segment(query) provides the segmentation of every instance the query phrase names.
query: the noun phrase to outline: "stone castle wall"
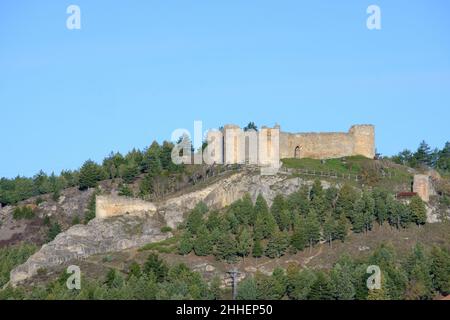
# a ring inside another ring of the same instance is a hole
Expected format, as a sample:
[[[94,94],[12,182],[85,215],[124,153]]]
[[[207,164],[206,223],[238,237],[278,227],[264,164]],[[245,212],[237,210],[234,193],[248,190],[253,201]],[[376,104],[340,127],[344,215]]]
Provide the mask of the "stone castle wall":
[[[361,155],[370,158],[374,158],[375,154],[375,139],[374,126],[370,125],[356,125],[351,127],[348,133],[343,133],[339,132],[333,133],[288,133],[282,132],[280,135],[280,158],[307,158],[320,159],[339,158],[349,156]]]
[[[145,201],[139,199],[117,196],[110,195],[106,196],[102,195],[101,197],[100,195],[96,197],[96,218],[105,218],[122,215],[126,213],[148,213],[152,214],[156,212],[156,207],[153,203]]]

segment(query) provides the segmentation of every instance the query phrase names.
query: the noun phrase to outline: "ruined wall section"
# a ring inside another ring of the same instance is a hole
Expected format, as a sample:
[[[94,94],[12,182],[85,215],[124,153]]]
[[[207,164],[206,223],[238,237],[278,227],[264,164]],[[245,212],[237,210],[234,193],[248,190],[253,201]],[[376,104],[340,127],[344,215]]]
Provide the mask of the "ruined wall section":
[[[303,158],[324,159],[339,158],[349,156],[361,155],[370,158],[375,157],[374,126],[370,125],[358,125],[351,127],[348,133],[334,132],[336,133],[290,133],[282,132],[280,135],[280,158]],[[298,150],[296,155],[296,149]]]
[[[153,203],[134,198],[110,195],[106,196],[104,195],[100,196],[100,195],[96,197],[96,218],[106,218],[115,216],[119,216],[127,213],[134,214],[138,213],[153,214],[156,212],[156,207]]]

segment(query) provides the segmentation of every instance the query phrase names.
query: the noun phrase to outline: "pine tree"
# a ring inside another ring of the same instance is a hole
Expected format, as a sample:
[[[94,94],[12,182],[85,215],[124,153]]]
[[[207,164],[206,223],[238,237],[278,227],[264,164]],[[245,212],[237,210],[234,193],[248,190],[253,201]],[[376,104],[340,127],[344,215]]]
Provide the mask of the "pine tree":
[[[316,178],[311,189],[310,194],[310,199],[313,200],[317,197],[323,197],[324,193],[322,185],[320,180]]]
[[[133,192],[132,191],[129,187],[128,185],[124,184],[120,184],[118,187],[118,195],[120,196],[124,196],[131,197],[133,196]]]
[[[258,290],[256,282],[254,278],[252,277],[247,277],[239,283],[237,293],[237,300],[241,300],[252,301],[257,300],[258,296]]]
[[[238,255],[239,255],[245,259],[246,256],[248,256],[251,250],[252,242],[251,236],[249,230],[245,227],[244,227],[238,237],[237,250]]]
[[[189,231],[193,234],[197,234],[198,231],[200,227],[204,224],[203,219],[203,217],[207,211],[208,210],[206,206],[203,202],[199,202],[196,206],[191,212],[188,217],[186,221],[186,226]]]
[[[325,219],[325,221],[323,225],[323,236],[326,241],[329,242],[330,246],[332,246],[332,242],[335,238],[337,233],[337,226],[336,222],[331,214],[328,214]]]
[[[346,238],[347,237],[349,228],[348,225],[349,224],[347,218],[346,219],[345,215],[341,215],[337,223],[336,230],[336,238],[342,241],[343,243]]]
[[[292,212],[299,212],[303,215],[306,216],[306,215],[309,211],[310,205],[309,192],[309,187],[306,185],[302,185],[298,191],[291,194],[287,197],[287,208]]]
[[[277,232],[272,239],[268,242],[267,247],[265,251],[266,256],[270,258],[278,258],[284,255],[286,251],[289,246],[289,235],[285,232]]]
[[[432,258],[431,266],[431,272],[433,275],[433,287],[442,294],[446,295],[450,294],[450,251],[443,248],[435,247],[431,250],[431,260]]]
[[[273,201],[272,205],[270,209],[271,214],[272,214],[280,228],[281,230],[281,225],[280,227],[281,221],[281,217],[283,210],[287,209],[286,208],[286,204],[283,196],[279,194],[277,195],[276,195]]]
[[[222,235],[218,240],[215,251],[215,255],[217,259],[228,261],[234,261],[235,259],[236,254],[237,250],[236,245],[236,241],[228,234],[222,234]]]
[[[312,285],[309,293],[308,298],[310,300],[330,300],[334,297],[332,295],[333,289],[331,285],[330,280],[327,274],[319,270],[316,274],[316,279]]]
[[[334,298],[338,300],[352,300],[355,298],[356,292],[355,288],[353,284],[353,276],[350,269],[346,266],[341,266],[338,262],[333,268],[330,275],[331,283],[332,289],[333,287]]]
[[[94,187],[96,186],[98,181],[102,180],[105,176],[101,167],[94,162],[90,160],[87,160],[83,165],[80,170],[79,179],[79,190],[83,190]]]
[[[254,211],[255,209],[256,217],[260,216],[264,216],[268,214],[269,212],[268,206],[267,203],[262,194],[258,194],[255,204]]]
[[[310,248],[312,248],[313,245],[320,240],[320,224],[316,213],[312,208],[307,215],[305,224],[307,237]]]
[[[272,237],[276,230],[277,226],[275,219],[272,214],[268,211],[264,198],[261,197],[260,203],[258,206],[258,199],[255,205],[255,211],[257,212],[257,216],[255,224],[254,229],[255,238],[266,239]]]
[[[141,197],[144,197],[153,193],[154,193],[154,183],[155,183],[153,175],[147,174],[145,175],[144,175],[143,179],[140,180],[139,185],[139,193]]]
[[[261,241],[259,239],[255,239],[254,242],[254,244],[252,252],[252,256],[256,258],[258,258],[262,257],[264,250],[262,246]]]
[[[430,166],[431,164],[432,157],[431,156],[431,149],[429,145],[424,141],[422,141],[419,146],[417,150],[414,154],[414,158],[417,162],[417,163]]]
[[[193,245],[194,251],[197,256],[205,256],[209,255],[212,251],[212,241],[211,241],[209,233],[205,225],[202,225],[198,230],[196,239],[194,241]]]
[[[279,218],[279,222],[278,225],[280,230],[283,231],[289,231],[291,227],[292,223],[291,218],[292,217],[290,212],[286,209],[283,209],[280,214]]]
[[[165,280],[168,274],[169,269],[167,265],[164,261],[160,259],[158,255],[154,253],[150,253],[145,263],[143,268],[143,272],[148,275],[153,274],[156,278],[158,282],[161,282]]]
[[[336,213],[339,215],[343,214],[347,216],[347,218],[351,218],[354,205],[358,197],[357,193],[352,186],[348,184],[344,184],[339,191],[338,196],[336,202]]]
[[[302,251],[306,246],[308,242],[306,227],[305,218],[301,217],[302,216],[297,216],[294,225],[294,231],[291,238],[291,245],[297,250]]]
[[[411,201],[409,205],[409,212],[411,213],[411,217],[412,221],[418,225],[422,225],[426,223],[427,217],[427,213],[426,209],[425,204],[420,197],[416,196],[414,196],[411,200]]]

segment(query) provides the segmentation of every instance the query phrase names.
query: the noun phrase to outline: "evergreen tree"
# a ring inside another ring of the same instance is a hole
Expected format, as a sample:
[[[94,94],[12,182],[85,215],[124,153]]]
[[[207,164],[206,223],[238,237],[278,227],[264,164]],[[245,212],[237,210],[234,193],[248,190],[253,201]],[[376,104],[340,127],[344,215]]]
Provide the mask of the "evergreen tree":
[[[153,176],[149,174],[145,174],[143,178],[140,180],[139,185],[139,192],[141,197],[144,197],[153,193],[154,191],[154,178]]]
[[[405,269],[408,275],[409,282],[406,291],[406,298],[412,300],[431,299],[433,291],[431,272],[431,265],[430,261],[421,245],[416,245],[412,253],[407,259],[405,265]]]
[[[79,181],[79,190],[83,190],[94,187],[96,186],[98,181],[102,180],[105,177],[102,168],[94,162],[90,160],[87,160],[83,165],[80,170]]]
[[[118,187],[118,195],[120,196],[124,196],[131,197],[133,196],[133,192],[132,191],[129,187],[128,185],[124,184],[120,184]]]
[[[119,169],[119,174],[121,178],[122,178],[124,183],[129,184],[133,182],[139,174],[139,168],[137,164],[133,162],[128,162],[130,163],[122,164]]]
[[[374,200],[375,204],[375,216],[377,221],[381,226],[387,219],[388,214],[387,199],[388,195],[385,191],[377,189],[375,189],[373,193]]]
[[[316,178],[311,189],[310,194],[310,199],[313,200],[317,197],[323,197],[324,193],[322,185],[320,180]]]
[[[199,202],[193,210],[192,210],[187,219],[186,224],[187,229],[193,234],[197,234],[198,231],[200,227],[204,224],[203,219],[203,217],[207,211],[208,210],[206,206],[203,202]]]
[[[252,241],[250,233],[247,227],[244,227],[239,235],[238,239],[237,248],[237,254],[244,258],[250,254],[252,243]]]
[[[278,258],[284,255],[286,251],[289,246],[289,235],[285,232],[277,232],[272,239],[268,242],[267,247],[265,251],[266,256],[270,258]]]
[[[431,272],[433,275],[433,287],[442,294],[446,295],[450,294],[450,251],[443,248],[433,247],[431,251]]]
[[[143,272],[148,275],[153,274],[156,278],[158,282],[161,282],[165,280],[168,274],[169,269],[167,265],[164,261],[160,259],[158,255],[154,253],[150,253],[145,263],[143,268]]]
[[[339,191],[336,187],[332,186],[325,191],[325,194],[324,196],[326,207],[328,211],[333,211],[335,208],[337,196]]]
[[[268,209],[265,201],[263,197],[258,196],[258,200],[257,200],[255,205],[255,209],[257,216],[255,224],[254,229],[255,238],[266,239],[272,237],[276,230],[277,226],[275,219]]]
[[[358,233],[362,233],[365,229],[364,216],[365,204],[363,199],[358,199],[355,203],[353,210],[352,217],[351,216],[352,228],[353,232]]]
[[[295,300],[307,300],[310,295],[311,288],[317,279],[316,275],[314,271],[308,268],[301,270],[296,266],[292,266],[290,265],[287,270],[287,293],[289,298]]]
[[[306,216],[306,215],[309,211],[310,205],[309,192],[309,187],[306,185],[302,185],[298,191],[291,194],[287,197],[287,208],[292,212],[299,212],[303,215]]]
[[[419,164],[426,165],[430,166],[432,158],[431,153],[431,149],[429,145],[424,141],[422,141],[419,146],[417,150],[414,154],[414,158]]]
[[[217,259],[231,262],[235,260],[235,258],[237,250],[236,245],[236,241],[228,234],[222,234],[220,238],[218,240],[215,251],[215,255]]]
[[[316,278],[314,282],[311,287],[308,297],[309,300],[332,300],[333,296],[332,295],[333,289],[331,285],[330,280],[327,274],[319,270],[316,274]]]
[[[55,239],[56,236],[61,232],[61,228],[57,221],[51,224],[47,234],[47,241],[49,242]]]
[[[236,215],[240,222],[244,224],[247,224],[254,225],[254,224],[256,220],[254,207],[250,196],[247,192],[242,199],[239,212],[239,216],[237,215]]]
[[[246,131],[253,130],[258,131],[258,129],[254,122],[250,122],[247,124],[248,125],[244,127],[244,131]]]
[[[150,147],[146,150],[144,152],[142,160],[140,167],[141,167],[141,171],[144,172],[148,173],[152,176],[156,176],[160,174],[162,170],[162,166],[160,158],[161,158],[161,154],[162,150],[160,145],[155,141],[154,140]]]
[[[311,209],[308,214],[306,218],[305,225],[306,233],[308,241],[310,248],[316,243],[320,240],[320,225],[316,212],[312,209]]]
[[[336,230],[336,238],[342,241],[343,242],[346,238],[348,234],[349,227],[348,226],[348,221],[345,215],[341,215],[337,223]]]
[[[253,300],[257,300],[258,294],[258,290],[256,282],[254,278],[252,277],[247,277],[239,283],[237,291],[237,300],[245,300],[249,301]]]
[[[128,275],[128,279],[129,279],[133,276],[137,278],[139,278],[140,277],[142,272],[141,271],[140,265],[134,261],[130,264]]]
[[[410,204],[409,205],[409,211],[411,215],[412,222],[416,223],[418,225],[422,225],[426,223],[427,215],[425,204],[420,197],[416,196],[414,196],[411,200]]]
[[[328,214],[323,225],[323,236],[326,241],[329,242],[330,246],[332,245],[332,241],[336,238],[337,230],[337,226],[336,222],[334,218],[331,214]]]
[[[206,256],[210,254],[211,254],[212,250],[212,241],[211,241],[209,233],[205,225],[201,225],[197,232],[197,236],[195,240],[194,239],[193,247],[194,251],[197,256]]]
[[[351,270],[346,266],[341,266],[338,262],[331,271],[330,280],[331,278],[331,286],[333,289],[333,294],[335,299],[340,300],[352,300],[355,298],[356,292],[355,288],[353,284],[353,276]]]
[[[358,194],[357,193],[352,186],[348,184],[344,184],[340,190],[339,191],[338,196],[336,202],[336,213],[339,215],[344,214],[348,218],[352,219],[352,213],[354,205],[358,198]]]
[[[279,217],[279,221],[278,225],[280,230],[283,231],[289,231],[291,227],[292,223],[291,219],[292,217],[290,213],[287,209],[283,209],[285,210],[282,210]]]
[[[294,231],[291,238],[291,245],[297,250],[302,251],[306,246],[308,242],[308,236],[307,234],[305,218],[301,217],[302,216],[297,216],[294,225]]]
[[[270,209],[271,214],[272,214],[280,228],[281,230],[281,225],[280,227],[281,221],[280,222],[282,213],[286,208],[286,204],[283,196],[279,194],[277,195],[276,195],[273,201],[272,205]]]
[[[262,257],[264,250],[261,243],[260,239],[255,239],[254,242],[254,244],[252,252],[252,256],[256,258],[258,258]]]

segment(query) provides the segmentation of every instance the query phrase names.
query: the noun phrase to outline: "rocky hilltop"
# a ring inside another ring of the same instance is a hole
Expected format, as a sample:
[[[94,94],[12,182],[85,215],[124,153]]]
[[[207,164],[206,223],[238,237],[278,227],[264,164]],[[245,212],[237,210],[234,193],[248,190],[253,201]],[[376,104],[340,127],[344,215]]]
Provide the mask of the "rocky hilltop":
[[[76,225],[61,233],[51,242],[42,246],[40,250],[28,259],[26,263],[17,267],[11,272],[10,283],[14,285],[35,275],[39,270],[66,263],[72,260],[83,259],[92,255],[123,250],[166,239],[172,234],[161,232],[161,227],[166,225],[174,228],[183,221],[185,216],[198,202],[203,201],[208,207],[220,209],[243,197],[244,193],[249,193],[254,200],[260,192],[266,199],[270,205],[277,193],[288,194],[296,191],[300,185],[313,183],[299,178],[289,178],[283,175],[269,176],[239,172],[203,188],[179,196],[175,196],[154,204],[148,203],[151,210],[143,211],[143,200],[137,200],[137,206],[134,212],[128,198],[128,211],[120,216],[101,218],[96,218],[85,225]],[[113,203],[118,200],[116,196],[110,196]],[[325,189],[329,186],[328,182],[323,182]],[[103,204],[108,198],[102,197]],[[156,211],[152,208],[156,206]]]

